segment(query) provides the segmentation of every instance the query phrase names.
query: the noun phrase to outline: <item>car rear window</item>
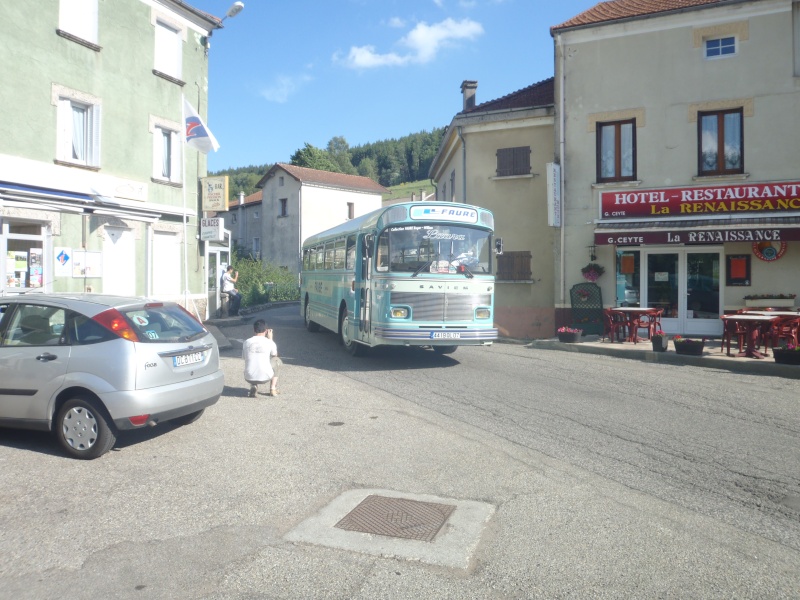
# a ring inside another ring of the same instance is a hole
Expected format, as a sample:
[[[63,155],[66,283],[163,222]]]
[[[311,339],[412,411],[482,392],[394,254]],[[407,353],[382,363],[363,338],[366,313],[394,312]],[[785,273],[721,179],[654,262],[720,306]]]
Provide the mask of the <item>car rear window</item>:
[[[121,313],[128,319],[137,333],[140,341],[144,343],[161,343],[188,342],[202,337],[207,333],[200,323],[176,304],[158,304],[121,309]]]

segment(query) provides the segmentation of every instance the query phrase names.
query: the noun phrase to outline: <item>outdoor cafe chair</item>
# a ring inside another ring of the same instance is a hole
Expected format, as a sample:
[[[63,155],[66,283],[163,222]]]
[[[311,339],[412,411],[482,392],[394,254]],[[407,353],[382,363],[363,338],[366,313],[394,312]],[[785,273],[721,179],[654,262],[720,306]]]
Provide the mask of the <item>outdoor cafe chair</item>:
[[[797,346],[798,342],[800,326],[800,317],[785,316],[780,318],[771,325],[770,337],[773,348],[778,347],[782,340]]]
[[[733,338],[736,338],[738,345],[738,352],[740,353],[744,351],[745,339],[747,331],[746,327],[742,324],[737,322],[724,320],[724,324],[723,329],[721,345],[721,352],[725,351],[727,346],[727,354],[730,355],[731,351],[731,343]]]
[[[613,344],[614,340],[622,341],[627,338],[628,322],[627,317],[622,313],[617,312],[610,309],[603,309],[604,328],[603,337],[603,341],[607,336]]]

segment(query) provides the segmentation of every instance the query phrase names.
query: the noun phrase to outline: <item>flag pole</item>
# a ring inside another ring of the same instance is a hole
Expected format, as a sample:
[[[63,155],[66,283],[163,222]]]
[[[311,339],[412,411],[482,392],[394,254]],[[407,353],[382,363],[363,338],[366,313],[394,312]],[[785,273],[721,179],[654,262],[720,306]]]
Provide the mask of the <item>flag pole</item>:
[[[186,116],[184,113],[185,99],[183,93],[181,96],[181,111],[183,127],[183,141],[181,151],[182,163],[183,217],[182,215],[183,225],[183,238],[184,242],[183,255],[184,285],[184,307],[189,311],[188,298],[188,231],[187,222],[188,218],[187,213],[187,189],[188,183],[186,179],[186,155],[188,148],[186,141]]]

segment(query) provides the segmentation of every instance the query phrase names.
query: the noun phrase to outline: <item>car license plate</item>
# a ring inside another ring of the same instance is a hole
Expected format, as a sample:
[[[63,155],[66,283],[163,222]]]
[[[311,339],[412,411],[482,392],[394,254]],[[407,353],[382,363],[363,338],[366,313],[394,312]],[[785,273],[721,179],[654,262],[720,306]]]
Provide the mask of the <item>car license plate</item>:
[[[191,364],[200,363],[203,359],[203,352],[196,352],[190,354],[180,355],[173,357],[173,363],[175,367],[183,366]]]
[[[460,339],[460,332],[432,332],[431,337],[433,339]]]

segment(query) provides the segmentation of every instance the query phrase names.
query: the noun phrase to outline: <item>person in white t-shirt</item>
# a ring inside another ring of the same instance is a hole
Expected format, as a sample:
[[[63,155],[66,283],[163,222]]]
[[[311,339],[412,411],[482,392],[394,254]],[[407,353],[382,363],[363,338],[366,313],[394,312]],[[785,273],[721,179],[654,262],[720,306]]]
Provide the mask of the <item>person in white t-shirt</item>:
[[[244,342],[242,355],[245,365],[244,379],[250,384],[249,397],[256,397],[259,385],[269,383],[270,385],[269,396],[278,396],[277,384],[278,378],[273,366],[272,359],[278,356],[277,346],[273,340],[273,330],[267,328],[266,322],[262,319],[258,319],[253,323],[254,335]]]
[[[241,295],[235,285],[238,280],[238,271],[234,272],[233,266],[229,265],[223,274],[220,279],[220,293],[228,295],[230,302],[228,311],[230,316],[238,316],[241,302]]]

